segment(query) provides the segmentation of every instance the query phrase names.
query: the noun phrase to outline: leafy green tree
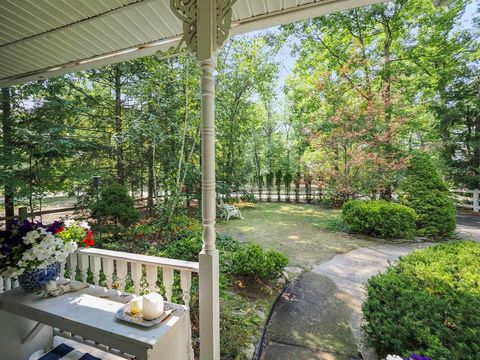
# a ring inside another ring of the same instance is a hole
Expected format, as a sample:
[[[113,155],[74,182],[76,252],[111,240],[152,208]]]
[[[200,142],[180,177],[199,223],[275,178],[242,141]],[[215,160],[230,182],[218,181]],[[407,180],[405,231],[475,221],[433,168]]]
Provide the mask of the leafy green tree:
[[[217,109],[216,113],[217,133],[217,158],[218,170],[217,175],[218,179],[232,185],[246,182],[247,179],[251,179],[251,169],[246,161],[244,154],[249,147],[244,146],[252,141],[251,129],[256,127],[259,121],[257,108],[252,101],[252,97],[272,92],[272,86],[277,73],[277,66],[274,61],[274,50],[267,45],[265,38],[248,36],[231,39],[220,54],[218,59],[217,96]],[[261,164],[257,163],[257,172]],[[254,137],[253,141],[259,140]],[[254,146],[259,146],[257,142]]]

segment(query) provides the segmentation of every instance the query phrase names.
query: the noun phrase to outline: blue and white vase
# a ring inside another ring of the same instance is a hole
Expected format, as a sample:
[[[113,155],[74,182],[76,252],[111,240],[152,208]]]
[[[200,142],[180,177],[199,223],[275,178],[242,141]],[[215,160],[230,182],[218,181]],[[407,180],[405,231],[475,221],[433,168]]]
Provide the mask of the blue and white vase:
[[[59,261],[49,265],[43,269],[37,269],[26,271],[18,277],[20,287],[27,291],[37,291],[44,290],[47,283],[52,280],[56,280],[59,276],[60,272],[60,265]]]

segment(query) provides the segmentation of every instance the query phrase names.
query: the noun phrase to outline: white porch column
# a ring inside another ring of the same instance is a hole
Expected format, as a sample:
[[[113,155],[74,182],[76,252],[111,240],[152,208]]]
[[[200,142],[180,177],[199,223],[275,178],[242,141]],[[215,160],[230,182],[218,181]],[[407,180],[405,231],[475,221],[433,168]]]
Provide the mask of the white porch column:
[[[202,106],[201,115],[202,121],[201,130],[202,162],[202,201],[203,247],[199,257],[199,282],[200,360],[220,360],[220,344],[219,277],[219,256],[215,246],[216,235],[215,231],[216,209],[215,182],[215,83],[216,51],[222,46],[228,35],[230,29],[232,13],[232,6],[236,0],[170,0],[172,11],[182,20],[184,33],[182,40],[195,53],[201,69],[201,100]]]
[[[216,63],[217,38],[216,29],[217,0],[197,0],[197,22],[196,53],[201,69],[201,135],[202,157],[201,161],[202,171],[202,200],[203,248],[199,256],[199,294],[200,360],[220,360],[220,332],[219,328],[220,320],[219,297],[219,256],[215,246],[216,234],[215,230],[216,210],[215,187],[215,82],[214,75]]]
[[[214,101],[215,81],[214,77],[215,65],[215,57],[213,53],[211,58],[199,61],[201,68],[202,129],[202,212],[203,234],[203,249],[199,256],[199,294],[200,328],[200,360],[220,359],[219,302],[219,256],[215,244],[215,228],[216,210],[215,187],[215,140]]]

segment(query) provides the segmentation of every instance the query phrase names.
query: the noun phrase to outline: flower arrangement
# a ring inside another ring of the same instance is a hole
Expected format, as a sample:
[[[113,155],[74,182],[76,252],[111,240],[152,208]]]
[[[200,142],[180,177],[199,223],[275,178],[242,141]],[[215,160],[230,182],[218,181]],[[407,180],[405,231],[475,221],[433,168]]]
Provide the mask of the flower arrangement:
[[[45,269],[51,264],[64,262],[70,254],[74,252],[79,246],[94,246],[93,234],[87,222],[68,219],[62,222],[58,221],[48,225],[45,225],[39,222],[34,223],[26,220],[22,222],[16,221],[6,231],[0,232],[0,274],[13,277],[21,275],[25,272],[40,269]]]

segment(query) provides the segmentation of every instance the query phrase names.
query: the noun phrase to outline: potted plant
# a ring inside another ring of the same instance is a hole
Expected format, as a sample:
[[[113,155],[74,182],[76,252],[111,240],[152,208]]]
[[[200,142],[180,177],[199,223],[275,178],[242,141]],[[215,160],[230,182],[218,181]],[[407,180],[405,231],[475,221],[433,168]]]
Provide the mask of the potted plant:
[[[5,231],[0,234],[0,274],[10,277],[17,277],[21,287],[29,291],[35,291],[42,290],[47,282],[55,279],[59,276],[61,263],[65,262],[68,256],[80,246],[90,247],[94,245],[93,234],[86,220],[81,222],[67,219],[63,222],[57,221],[49,225],[45,225],[39,222],[34,223],[27,220],[22,222],[16,221]]]

